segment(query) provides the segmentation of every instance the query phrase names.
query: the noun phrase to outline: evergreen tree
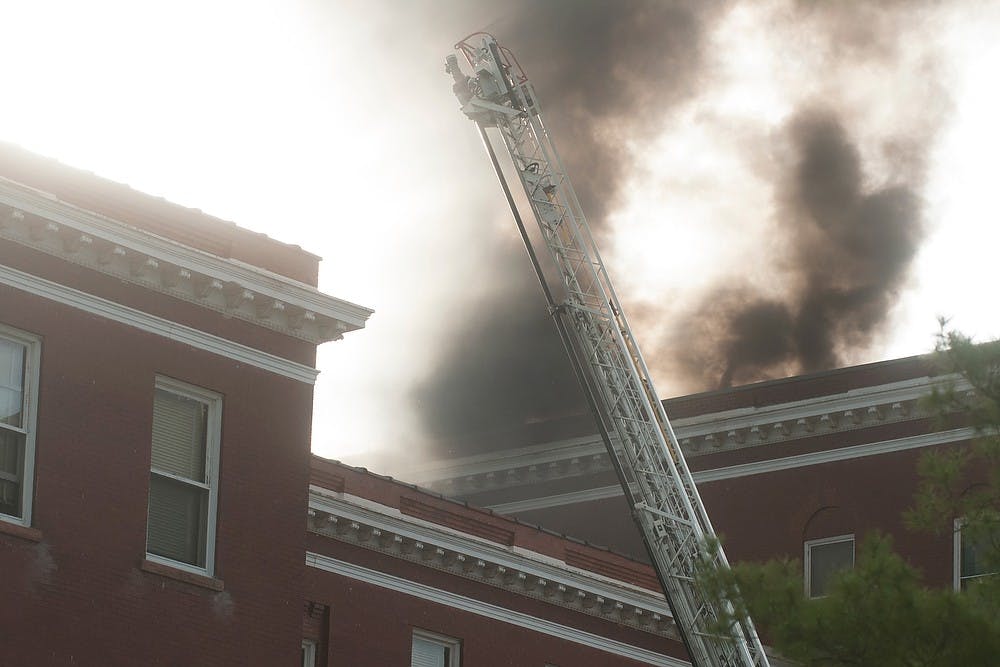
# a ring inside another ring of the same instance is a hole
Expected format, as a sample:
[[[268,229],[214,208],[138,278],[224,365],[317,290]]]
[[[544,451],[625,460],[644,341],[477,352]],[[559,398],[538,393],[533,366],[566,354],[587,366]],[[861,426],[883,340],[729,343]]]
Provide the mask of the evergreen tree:
[[[875,533],[864,538],[853,569],[836,574],[825,597],[807,600],[803,588],[801,563],[791,560],[738,564],[730,572],[703,572],[699,577],[710,593],[736,601],[736,615],[749,613],[766,641],[784,657],[808,667],[870,666],[874,667],[989,666],[1000,664],[1000,575],[979,577],[965,591],[926,587],[917,572],[893,551],[890,537]],[[965,424],[975,428],[976,436],[971,446],[926,453],[919,464],[920,486],[912,508],[905,513],[910,529],[937,532],[953,530],[959,517],[964,544],[976,544],[975,556],[986,571],[1000,571],[1000,341],[978,344],[959,332],[945,330],[944,322],[934,357],[941,366],[943,381],[927,400],[944,428]]]

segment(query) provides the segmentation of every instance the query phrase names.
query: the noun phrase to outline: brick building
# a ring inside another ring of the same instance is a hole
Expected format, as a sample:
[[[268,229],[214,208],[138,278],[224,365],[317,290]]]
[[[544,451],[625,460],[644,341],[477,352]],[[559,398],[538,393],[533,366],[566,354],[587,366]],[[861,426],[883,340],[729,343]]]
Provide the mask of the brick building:
[[[318,258],[300,249],[5,145],[0,150],[0,504],[0,665],[174,665],[295,664],[301,638],[304,535],[302,517],[307,498],[315,346],[363,326],[371,311],[317,291]]]
[[[372,311],[317,291],[318,258],[300,249],[11,147],[0,145],[0,599],[0,665],[469,665],[682,665],[684,653],[649,567],[622,556],[355,469],[309,457],[315,346],[362,327]]]
[[[318,291],[318,258],[298,248],[0,144],[0,600],[0,665],[416,665],[427,667],[524,665],[671,666],[688,664],[669,611],[643,555],[601,441],[585,431],[526,447],[430,464],[406,476],[428,490],[309,455],[315,346],[363,327],[371,311]],[[733,560],[786,555],[804,559],[807,591],[820,595],[828,572],[853,560],[854,542],[875,527],[895,535],[897,547],[935,584],[954,585],[978,573],[963,564],[961,537],[915,535],[903,529],[900,514],[914,494],[916,460],[928,448],[960,445],[972,435],[965,427],[936,432],[917,401],[936,380],[925,359],[910,358],[674,399],[666,402],[710,514]]]
[[[408,665],[454,667],[458,665],[619,666],[659,665],[676,667],[689,664],[651,567],[604,549],[433,494],[414,486],[314,457],[310,490],[306,577],[308,641],[333,665]]]
[[[940,537],[906,529],[902,514],[912,504],[918,481],[917,464],[923,453],[934,448],[964,446],[972,435],[972,429],[960,426],[940,431],[920,403],[935,382],[950,379],[938,377],[928,357],[911,357],[670,399],[664,403],[717,533],[722,535],[729,560],[764,560],[775,557],[797,558],[804,563],[804,586],[819,595],[831,566],[852,564],[856,542],[875,529],[891,535],[898,550],[934,585],[959,586],[963,578],[980,574],[964,555],[960,535],[945,529]],[[410,474],[411,481],[474,504],[613,547],[640,559],[645,555],[603,445],[597,434],[576,436],[475,457],[434,462]],[[580,432],[582,419],[563,426],[567,432]]]

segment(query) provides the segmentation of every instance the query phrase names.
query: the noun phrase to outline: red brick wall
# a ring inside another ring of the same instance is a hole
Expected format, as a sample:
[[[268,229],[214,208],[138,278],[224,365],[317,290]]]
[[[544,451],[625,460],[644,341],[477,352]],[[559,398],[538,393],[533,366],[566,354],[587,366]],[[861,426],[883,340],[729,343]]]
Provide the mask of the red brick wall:
[[[640,663],[611,653],[374,585],[310,567],[306,575],[307,598],[330,607],[328,663],[331,667],[362,665],[409,665],[412,632],[415,627],[462,640],[462,664],[472,667],[537,666],[637,667]],[[679,643],[583,614],[363,549],[318,535],[309,535],[308,549],[343,560],[414,581],[662,653],[680,657],[685,654]]]
[[[716,531],[723,536],[727,553],[732,560],[759,559],[785,556],[802,560],[804,540],[854,533],[858,544],[872,531],[877,530],[892,535],[896,549],[914,566],[920,570],[929,584],[951,586],[953,562],[951,533],[938,536],[908,530],[904,524],[902,513],[912,505],[917,483],[916,464],[924,449],[916,449],[703,484],[699,488]]]
[[[0,287],[0,322],[42,337],[33,519],[42,541],[36,542],[0,532],[0,665],[190,665],[295,664],[301,638],[303,549],[312,387],[5,287]],[[224,397],[215,573],[226,587],[217,592],[140,570],[144,555],[153,383],[158,373],[218,392]],[[296,356],[305,361],[314,353],[307,343],[296,343]],[[92,276],[94,283],[112,290],[103,277]],[[213,313],[220,331],[229,325]],[[129,293],[131,300],[156,299]]]
[[[371,473],[364,469],[352,467],[313,455],[312,460],[311,483],[329,490],[362,497],[399,510],[403,514],[444,526],[507,546],[516,546],[549,556],[573,566],[659,592],[660,586],[651,567],[594,545],[567,538],[547,527],[558,526],[573,538],[587,533],[564,529],[561,523],[526,524],[494,512],[442,497],[409,484]],[[593,524],[604,527],[602,518],[574,508],[573,517],[583,525]],[[611,521],[621,524],[621,513],[611,516]]]
[[[227,317],[218,312],[171,296],[155,293],[84,267],[70,264],[52,256],[19,246],[0,242],[0,264],[27,273],[160,317],[307,365],[315,365],[315,346],[237,318]],[[38,300],[39,308],[44,308],[47,301]],[[0,290],[15,291],[1,284]]]
[[[803,541],[854,532],[858,546],[865,536],[875,529],[892,535],[897,551],[922,572],[927,583],[950,587],[953,574],[953,542],[947,526],[942,536],[912,531],[904,526],[903,512],[912,505],[917,486],[916,464],[926,447],[904,451],[698,484],[699,491],[717,534],[721,535],[730,561],[761,560],[778,557],[803,559]],[[520,518],[559,529],[597,543],[611,544],[639,557],[643,552],[641,541],[622,497],[519,513]],[[746,452],[719,456],[715,462],[719,467],[767,457]],[[885,438],[907,436],[912,425],[898,425],[895,434],[884,433]],[[705,468],[699,456],[691,459],[692,467]],[[799,450],[817,439],[795,443]],[[771,445],[757,448],[764,453]]]

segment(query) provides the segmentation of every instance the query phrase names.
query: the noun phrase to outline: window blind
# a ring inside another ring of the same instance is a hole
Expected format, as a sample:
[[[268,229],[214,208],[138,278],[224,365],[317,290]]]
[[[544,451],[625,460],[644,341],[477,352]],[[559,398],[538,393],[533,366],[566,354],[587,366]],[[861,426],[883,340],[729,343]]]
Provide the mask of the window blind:
[[[428,640],[420,637],[414,636],[412,642],[411,663],[411,667],[447,667],[448,647]]]
[[[23,402],[24,374],[26,347],[18,343],[0,338],[0,424],[5,424],[21,428],[21,417]]]
[[[147,541],[147,552],[194,565],[205,565],[205,530],[207,518],[207,490],[152,473],[151,477],[148,516]]]
[[[207,417],[207,405],[200,401],[157,389],[154,396],[152,442],[152,468],[199,482],[206,482],[205,460]]]

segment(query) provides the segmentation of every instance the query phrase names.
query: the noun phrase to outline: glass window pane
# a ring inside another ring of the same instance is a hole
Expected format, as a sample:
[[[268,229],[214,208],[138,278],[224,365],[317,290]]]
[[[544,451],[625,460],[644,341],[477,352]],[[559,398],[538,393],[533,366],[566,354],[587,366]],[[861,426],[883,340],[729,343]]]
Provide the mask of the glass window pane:
[[[0,338],[0,424],[6,424],[22,428],[23,393],[26,347],[18,343]]]
[[[22,488],[21,483],[22,475],[24,443],[24,435],[0,428],[0,513],[18,517],[22,516]]]
[[[963,535],[961,554],[962,577],[974,576],[985,572],[985,568],[981,562],[982,558],[979,554],[980,548],[978,544]]]
[[[152,445],[152,468],[158,470],[205,483],[205,456],[208,406],[201,401],[177,395],[157,388],[154,398]]]
[[[174,560],[203,567],[205,563],[205,545],[208,503],[208,490],[153,473],[151,477],[148,517],[147,552]]]
[[[996,534],[995,530],[988,527],[979,527],[975,530],[969,527],[964,527],[960,535],[961,541],[960,568],[961,587],[965,589],[971,581],[975,581],[983,576],[994,574],[996,570],[996,563],[990,562],[988,554],[992,553],[1000,535]]]
[[[834,574],[842,570],[853,567],[853,539],[825,544],[810,545],[810,597],[819,597],[827,594],[830,581]]]

